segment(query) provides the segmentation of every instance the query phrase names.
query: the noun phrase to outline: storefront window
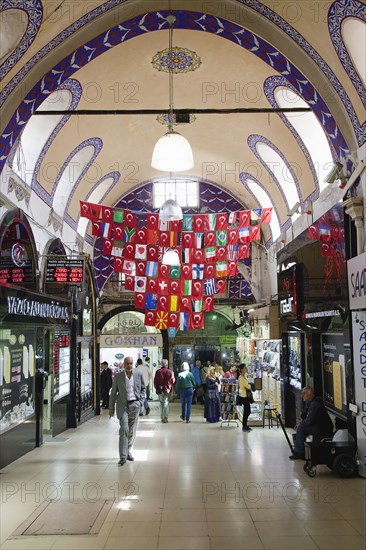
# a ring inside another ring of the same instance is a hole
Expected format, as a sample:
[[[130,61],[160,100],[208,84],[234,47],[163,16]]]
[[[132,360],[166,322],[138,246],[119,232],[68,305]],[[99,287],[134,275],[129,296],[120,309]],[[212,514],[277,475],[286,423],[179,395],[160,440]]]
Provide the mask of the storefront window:
[[[35,330],[26,329],[5,328],[0,330],[0,433],[5,431],[17,424],[24,421],[28,417],[34,413],[34,402],[33,393],[35,366]]]

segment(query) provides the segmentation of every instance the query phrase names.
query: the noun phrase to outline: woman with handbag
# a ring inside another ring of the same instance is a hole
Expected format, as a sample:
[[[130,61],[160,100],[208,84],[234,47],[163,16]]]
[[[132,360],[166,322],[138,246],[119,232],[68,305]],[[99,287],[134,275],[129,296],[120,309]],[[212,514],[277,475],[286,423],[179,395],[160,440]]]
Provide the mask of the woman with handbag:
[[[220,397],[219,393],[220,381],[215,372],[215,367],[209,367],[208,374],[206,380],[206,392],[205,401],[204,416],[208,422],[213,423],[219,422],[220,418]]]
[[[239,369],[240,375],[238,379],[239,385],[239,390],[240,402],[243,406],[242,431],[247,432],[251,431],[251,428],[247,424],[248,418],[251,413],[251,409],[250,405],[253,400],[251,390],[251,385],[248,380],[247,376],[248,370],[245,363],[239,364]]]

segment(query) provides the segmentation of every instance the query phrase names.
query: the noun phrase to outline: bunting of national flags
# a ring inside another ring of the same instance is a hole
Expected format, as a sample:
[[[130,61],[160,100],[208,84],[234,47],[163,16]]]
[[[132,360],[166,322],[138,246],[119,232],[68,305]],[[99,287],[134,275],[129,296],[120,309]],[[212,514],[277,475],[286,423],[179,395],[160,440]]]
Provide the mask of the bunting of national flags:
[[[81,216],[90,220],[92,224],[92,236],[103,238],[103,253],[113,256],[114,270],[125,274],[125,290],[135,292],[135,308],[145,309],[145,325],[163,329],[170,329],[170,334],[177,330],[204,329],[204,312],[214,311],[214,296],[226,293],[227,278],[236,276],[238,272],[238,260],[250,258],[250,243],[261,239],[261,225],[271,222],[272,208],[266,208],[236,212],[184,215],[182,220],[171,222],[161,222],[157,213],[136,213],[126,209],[119,209],[80,201]],[[162,263],[163,254],[168,248],[178,251],[180,266],[169,266]]]
[[[341,274],[343,267],[345,264],[345,238],[343,225],[339,225],[336,220],[330,221],[326,214],[308,228],[308,232],[309,238],[320,241],[320,254],[325,258],[324,273],[325,271],[324,289],[325,291],[327,287],[331,282],[333,270],[335,270],[338,282],[341,282]]]

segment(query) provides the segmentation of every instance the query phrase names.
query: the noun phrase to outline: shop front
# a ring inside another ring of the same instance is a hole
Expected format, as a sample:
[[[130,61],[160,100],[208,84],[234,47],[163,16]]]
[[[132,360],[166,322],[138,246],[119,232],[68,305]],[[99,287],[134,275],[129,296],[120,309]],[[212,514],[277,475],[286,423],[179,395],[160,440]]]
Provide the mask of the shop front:
[[[1,468],[42,443],[43,438],[47,435],[54,436],[68,428],[67,419],[70,412],[70,390],[71,368],[70,358],[71,314],[70,303],[21,289],[0,286],[0,311],[2,322],[0,333],[0,375],[1,407],[0,430]]]

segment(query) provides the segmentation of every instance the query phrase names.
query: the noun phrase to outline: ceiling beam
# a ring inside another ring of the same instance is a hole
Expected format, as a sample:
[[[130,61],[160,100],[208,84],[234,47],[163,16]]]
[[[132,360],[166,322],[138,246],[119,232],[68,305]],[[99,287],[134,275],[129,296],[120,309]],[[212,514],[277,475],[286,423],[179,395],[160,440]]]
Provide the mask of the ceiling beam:
[[[32,114],[37,116],[41,115],[45,116],[50,115],[75,115],[79,116],[116,115],[150,115],[169,114],[169,110],[154,109],[124,110],[94,109],[80,109],[76,110],[37,110]],[[174,115],[186,116],[192,114],[234,114],[283,113],[294,113],[309,112],[313,109],[305,107],[301,107],[297,108],[244,108],[222,109],[174,109]]]

